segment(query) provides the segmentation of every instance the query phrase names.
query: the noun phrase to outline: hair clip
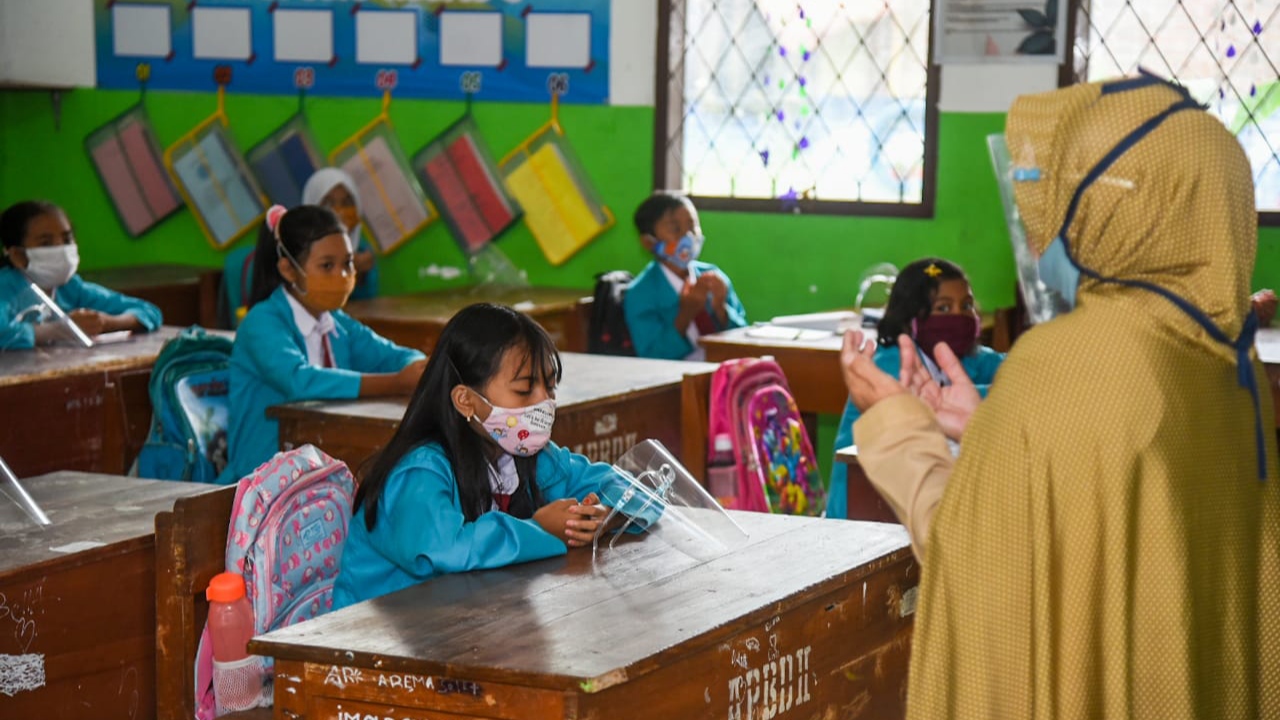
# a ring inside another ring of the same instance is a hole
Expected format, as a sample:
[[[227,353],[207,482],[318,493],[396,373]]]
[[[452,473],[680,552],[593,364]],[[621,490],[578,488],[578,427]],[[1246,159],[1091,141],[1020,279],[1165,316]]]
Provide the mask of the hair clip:
[[[268,228],[278,241],[279,238],[279,225],[282,218],[287,212],[287,209],[281,205],[277,204],[270,207],[267,211],[265,217],[265,221]]]
[[[925,268],[924,272],[932,278],[936,278],[942,274],[942,271],[936,264],[932,263]]]

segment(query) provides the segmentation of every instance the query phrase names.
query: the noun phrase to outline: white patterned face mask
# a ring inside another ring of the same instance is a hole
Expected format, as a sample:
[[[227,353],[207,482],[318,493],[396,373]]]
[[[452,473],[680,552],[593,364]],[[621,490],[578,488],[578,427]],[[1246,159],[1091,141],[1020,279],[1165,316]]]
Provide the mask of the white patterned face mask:
[[[482,421],[474,413],[471,419],[482,425],[490,438],[508,454],[519,457],[526,457],[536,454],[549,442],[556,411],[556,402],[552,397],[522,408],[508,408],[496,406],[480,393],[474,393],[492,408],[487,418]]]

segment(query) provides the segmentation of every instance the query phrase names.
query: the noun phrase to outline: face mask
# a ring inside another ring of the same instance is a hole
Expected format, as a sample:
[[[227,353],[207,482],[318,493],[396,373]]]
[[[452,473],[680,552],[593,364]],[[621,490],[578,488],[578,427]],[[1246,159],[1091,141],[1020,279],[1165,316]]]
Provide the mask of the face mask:
[[[305,289],[294,282],[293,286],[299,296],[306,298],[306,305],[311,309],[326,312],[331,312],[343,308],[355,287],[357,278],[354,270],[343,275],[320,275],[313,277],[306,273],[282,244],[277,244],[278,252],[288,259],[305,281]]]
[[[79,263],[78,246],[73,243],[59,246],[27,248],[28,265],[25,272],[29,279],[43,289],[53,289],[66,284],[76,272]]]
[[[682,270],[686,270],[691,262],[695,261],[699,257],[705,238],[701,235],[691,231],[676,241],[668,241],[656,240],[653,250],[655,256],[660,260],[666,261]]]
[[[478,393],[474,393],[489,405],[491,409],[489,416],[481,422],[474,414],[471,419],[481,424],[491,439],[510,455],[521,457],[531,456],[543,449],[549,440],[555,416],[556,403],[552,398],[521,408],[503,408],[495,405]]]
[[[919,322],[913,321],[913,329],[917,345],[932,358],[934,349],[938,343],[945,343],[957,357],[963,357],[971,352],[976,343],[980,328],[976,317],[970,313],[956,315],[952,314],[933,314]]]
[[[1068,308],[1074,308],[1076,303],[1076,292],[1080,279],[1081,272],[1071,261],[1067,254],[1065,243],[1059,238],[1055,238],[1037,261],[1037,267],[1040,279],[1046,287],[1055,292],[1064,300]]]

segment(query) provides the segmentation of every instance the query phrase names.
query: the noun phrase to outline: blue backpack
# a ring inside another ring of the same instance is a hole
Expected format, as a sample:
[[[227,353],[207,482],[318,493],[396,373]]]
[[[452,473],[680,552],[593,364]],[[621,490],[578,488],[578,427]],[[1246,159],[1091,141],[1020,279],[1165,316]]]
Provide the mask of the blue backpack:
[[[150,433],[139,455],[137,465],[139,477],[213,483],[227,463],[227,427],[230,357],[233,343],[229,338],[209,334],[202,327],[192,326],[166,342],[159,353],[150,378],[149,390],[153,411]]]

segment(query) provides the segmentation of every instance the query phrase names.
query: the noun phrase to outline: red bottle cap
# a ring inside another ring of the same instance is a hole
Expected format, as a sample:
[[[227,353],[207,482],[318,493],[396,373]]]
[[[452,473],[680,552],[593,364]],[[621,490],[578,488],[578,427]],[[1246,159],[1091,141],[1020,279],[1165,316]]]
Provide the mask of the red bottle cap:
[[[241,575],[229,572],[224,572],[213,576],[206,591],[206,599],[212,602],[221,602],[228,603],[233,602],[245,596],[245,584]]]

